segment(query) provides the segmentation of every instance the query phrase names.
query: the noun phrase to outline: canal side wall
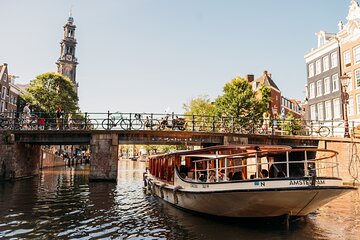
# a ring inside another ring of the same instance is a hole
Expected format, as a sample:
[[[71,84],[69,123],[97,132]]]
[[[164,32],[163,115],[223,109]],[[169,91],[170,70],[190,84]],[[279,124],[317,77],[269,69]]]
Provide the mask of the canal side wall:
[[[6,135],[1,133],[0,138],[0,181],[14,180],[34,176],[39,174],[40,160],[41,154],[41,150],[39,145],[34,145],[19,143],[15,143],[13,134]]]
[[[65,164],[64,159],[60,156],[57,155],[46,149],[42,149],[41,152],[41,168],[55,167],[60,166],[64,166]]]
[[[346,182],[350,183],[354,181],[354,177],[359,177],[360,171],[359,159],[360,157],[360,142],[341,142],[328,140],[319,141],[318,148],[333,150],[339,152],[338,158],[339,166],[339,174],[342,179]]]

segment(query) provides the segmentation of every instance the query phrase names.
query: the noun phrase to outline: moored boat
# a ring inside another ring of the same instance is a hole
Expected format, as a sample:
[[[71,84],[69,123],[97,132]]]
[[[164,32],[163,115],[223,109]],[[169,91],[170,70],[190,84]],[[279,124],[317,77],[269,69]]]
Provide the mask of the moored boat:
[[[224,217],[242,217],[246,218],[259,217],[275,217],[284,216],[297,217],[306,215],[332,200],[357,188],[350,186],[345,186],[339,176],[337,152],[331,150],[315,149],[295,149],[285,146],[271,146],[238,145],[234,146],[218,146],[189,151],[183,151],[149,157],[149,169],[144,175],[144,184],[150,193],[180,208],[206,214]]]

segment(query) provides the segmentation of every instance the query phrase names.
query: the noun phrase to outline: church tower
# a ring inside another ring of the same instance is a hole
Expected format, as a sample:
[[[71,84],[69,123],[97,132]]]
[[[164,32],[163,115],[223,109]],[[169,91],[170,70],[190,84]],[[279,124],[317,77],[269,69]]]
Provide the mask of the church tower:
[[[75,32],[76,26],[74,25],[74,21],[71,12],[68,20],[64,27],[64,34],[63,38],[60,43],[61,49],[60,56],[56,63],[58,67],[58,73],[69,78],[73,83],[75,87],[75,92],[78,93],[78,84],[76,81],[76,67],[78,63],[75,53],[76,45],[77,43],[75,37]]]

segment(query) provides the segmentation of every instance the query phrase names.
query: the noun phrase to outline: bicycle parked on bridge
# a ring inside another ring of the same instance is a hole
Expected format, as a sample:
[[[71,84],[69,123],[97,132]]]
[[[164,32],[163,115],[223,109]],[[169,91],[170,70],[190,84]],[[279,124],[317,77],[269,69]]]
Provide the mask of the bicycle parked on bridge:
[[[130,119],[124,118],[122,114],[119,114],[119,117],[117,118],[111,114],[110,113],[108,118],[103,120],[102,123],[102,127],[105,129],[110,130],[118,126],[123,130],[139,130],[142,128],[143,124],[143,122],[141,118],[141,114],[134,114],[134,119],[131,119],[131,115],[130,114]]]
[[[159,130],[160,128],[160,121],[156,119],[150,118],[148,117],[150,116],[146,116],[145,120],[144,127],[146,130]]]
[[[331,132],[329,127],[323,125],[323,123],[319,123],[319,126],[316,127],[312,126],[308,127],[309,131],[309,136],[312,136],[314,133],[317,134],[322,137],[326,137],[329,136],[330,132]]]
[[[86,120],[82,118],[72,118],[72,116],[68,117],[67,121],[64,126],[66,128],[64,129],[75,130],[96,130],[98,127],[98,121],[95,119],[90,118],[90,115],[86,115]]]

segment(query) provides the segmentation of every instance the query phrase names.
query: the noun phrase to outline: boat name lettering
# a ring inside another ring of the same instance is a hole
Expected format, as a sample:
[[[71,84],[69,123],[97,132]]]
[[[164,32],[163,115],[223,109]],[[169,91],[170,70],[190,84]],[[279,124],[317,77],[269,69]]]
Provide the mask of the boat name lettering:
[[[310,180],[291,180],[289,184],[290,185],[311,185],[312,181]],[[320,185],[321,184],[325,184],[325,180],[316,180],[316,184]]]
[[[190,184],[190,187],[197,188],[198,187],[197,184]]]
[[[205,188],[209,188],[209,185],[207,184],[202,184],[202,187]]]
[[[253,183],[255,184],[253,185],[258,186],[265,186],[265,182],[263,181],[257,181]]]

